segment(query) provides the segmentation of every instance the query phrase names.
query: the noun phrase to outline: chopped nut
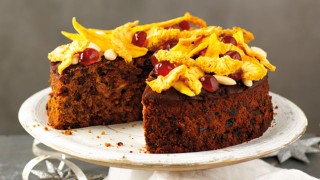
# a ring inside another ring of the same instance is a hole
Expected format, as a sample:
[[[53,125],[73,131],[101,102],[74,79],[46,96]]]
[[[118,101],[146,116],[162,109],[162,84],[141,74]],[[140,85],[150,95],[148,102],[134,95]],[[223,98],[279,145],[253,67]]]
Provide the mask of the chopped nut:
[[[88,130],[88,133],[92,133],[92,130]]]
[[[243,84],[247,86],[247,87],[251,87],[253,85],[253,81],[251,80],[246,79],[242,79]]]
[[[261,55],[266,58],[267,57],[267,53],[262,49],[258,47],[253,47],[255,46],[251,47],[252,50],[257,53]]]
[[[110,147],[112,145],[109,143],[105,143],[106,148],[107,147]]]
[[[74,54],[72,58],[72,64],[74,64],[74,65],[79,63],[79,54]]]
[[[219,84],[226,85],[236,85],[236,81],[235,80],[231,78],[226,76],[214,75],[213,75],[217,80],[219,83]]]
[[[103,131],[99,134],[104,135],[105,135],[105,131]]]
[[[104,57],[108,60],[114,60],[118,57],[117,56],[116,52],[112,49],[109,49],[104,52]]]
[[[117,145],[118,146],[123,146],[123,143],[122,142],[118,142]]]
[[[44,127],[45,131],[48,131],[49,130],[47,126]]]
[[[66,130],[61,133],[67,135],[72,135],[72,131],[69,129]]]

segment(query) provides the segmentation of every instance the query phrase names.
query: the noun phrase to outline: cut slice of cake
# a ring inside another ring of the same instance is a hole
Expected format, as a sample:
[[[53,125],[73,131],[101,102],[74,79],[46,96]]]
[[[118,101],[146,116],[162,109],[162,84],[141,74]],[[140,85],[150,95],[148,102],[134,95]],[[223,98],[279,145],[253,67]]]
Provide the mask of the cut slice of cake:
[[[89,66],[81,65],[72,65],[65,69],[61,76],[57,71],[57,64],[51,63],[50,80],[52,91],[48,103],[47,110],[49,118],[49,125],[57,129],[63,129],[84,127],[96,125],[104,125],[131,122],[133,121],[142,120],[142,111],[141,96],[146,85],[145,80],[152,69],[151,63],[148,59],[148,55],[143,57],[134,59],[132,63],[126,63],[123,59],[118,58],[110,62],[104,58],[100,61]]]

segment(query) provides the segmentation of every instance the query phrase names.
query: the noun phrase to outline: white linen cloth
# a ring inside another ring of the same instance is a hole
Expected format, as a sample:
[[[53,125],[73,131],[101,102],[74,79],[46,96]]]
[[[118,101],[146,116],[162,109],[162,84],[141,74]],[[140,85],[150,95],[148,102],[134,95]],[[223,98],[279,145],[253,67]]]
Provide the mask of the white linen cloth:
[[[283,169],[275,167],[259,159],[255,159],[257,160],[253,160],[237,164],[224,167],[210,169],[204,170],[186,171],[178,172],[156,171],[133,170],[129,169],[115,168],[110,168],[108,176],[106,180],[166,180],[226,180],[235,180],[239,179],[244,180],[305,180],[315,180],[317,179],[299,170],[293,169]]]

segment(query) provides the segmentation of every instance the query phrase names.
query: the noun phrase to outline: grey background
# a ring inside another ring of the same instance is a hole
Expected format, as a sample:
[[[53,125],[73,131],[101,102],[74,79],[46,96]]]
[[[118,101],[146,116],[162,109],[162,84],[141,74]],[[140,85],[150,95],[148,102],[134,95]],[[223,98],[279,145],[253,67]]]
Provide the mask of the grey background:
[[[318,134],[320,129],[319,125],[320,113],[320,96],[319,92],[320,82],[319,74],[320,56],[319,44],[320,40],[320,0],[236,0],[218,1],[208,0],[204,1],[194,0],[187,1],[157,0],[129,1],[111,1],[95,0],[91,1],[79,0],[58,0],[54,1],[34,0],[0,0],[0,134],[22,134],[26,133],[21,127],[17,118],[19,108],[23,101],[34,93],[49,86],[48,79],[49,66],[46,54],[58,45],[70,42],[60,34],[61,29],[72,32],[71,18],[76,16],[80,23],[88,27],[106,29],[114,28],[129,21],[138,20],[143,23],[166,20],[183,15],[187,11],[206,20],[209,25],[219,25],[225,28],[236,25],[247,29],[254,33],[256,40],[250,44],[261,47],[267,51],[269,60],[277,66],[277,71],[270,74],[271,91],[279,94],[289,99],[295,103],[306,113],[310,124],[307,131]]]

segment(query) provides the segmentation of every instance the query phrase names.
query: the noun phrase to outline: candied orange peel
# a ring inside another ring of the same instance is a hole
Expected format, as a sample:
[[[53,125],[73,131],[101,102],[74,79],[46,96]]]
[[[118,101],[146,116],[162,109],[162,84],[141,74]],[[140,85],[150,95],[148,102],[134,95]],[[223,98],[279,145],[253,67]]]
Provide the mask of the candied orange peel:
[[[246,80],[258,81],[267,75],[268,70],[275,71],[276,67],[269,62],[264,51],[252,48],[247,44],[255,38],[252,33],[240,27],[234,27],[231,29],[223,29],[218,26],[207,26],[204,20],[189,13],[185,13],[183,16],[166,21],[142,25],[139,25],[139,21],[130,22],[111,30],[107,30],[87,28],[83,26],[73,17],[72,22],[73,26],[77,33],[61,32],[65,37],[69,38],[73,42],[58,47],[47,56],[53,62],[61,62],[58,67],[58,73],[62,74],[64,69],[73,64],[73,59],[75,54],[82,51],[91,44],[97,46],[101,54],[110,50],[130,64],[134,58],[140,57],[146,55],[148,51],[156,51],[155,56],[159,62],[168,61],[176,67],[165,76],[159,75],[156,79],[147,82],[153,91],[160,93],[172,87],[178,91],[189,96],[195,96],[201,92],[202,85],[199,79],[207,73],[222,76],[227,76],[235,72],[240,69],[242,70],[242,78]],[[146,45],[140,46],[133,44],[132,39],[135,33],[143,30],[146,34]],[[158,48],[169,40],[174,40],[178,43],[169,50],[158,50]],[[192,28],[186,29],[170,28],[184,21],[193,24]],[[230,51],[235,51],[242,57],[238,60],[233,59],[228,55],[224,55]],[[227,35],[232,37],[236,40],[236,44],[230,43],[225,43],[222,38]]]
[[[204,74],[203,70],[202,72],[198,67],[187,67],[187,66],[183,64],[175,68],[165,76],[159,76],[155,79],[151,81],[147,82],[147,83],[151,88],[154,92],[160,93],[164,91],[170,89],[168,88],[173,87],[180,92],[189,96],[194,96],[200,93],[202,87],[201,83],[198,79],[202,77]]]

